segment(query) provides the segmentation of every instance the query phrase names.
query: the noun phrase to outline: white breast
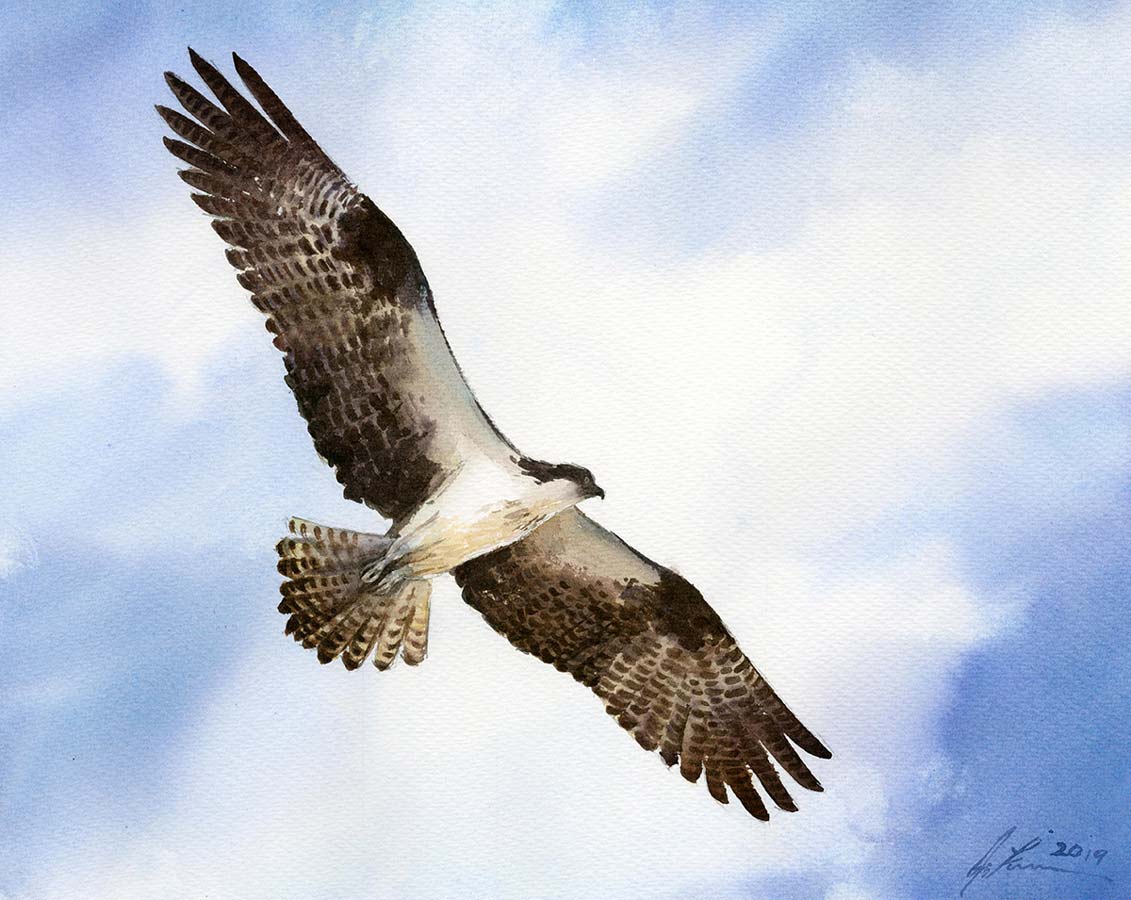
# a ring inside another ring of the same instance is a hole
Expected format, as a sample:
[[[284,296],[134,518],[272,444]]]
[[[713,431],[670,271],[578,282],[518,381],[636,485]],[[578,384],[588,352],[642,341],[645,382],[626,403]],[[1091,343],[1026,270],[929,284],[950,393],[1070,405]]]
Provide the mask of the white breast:
[[[424,577],[442,573],[470,559],[519,540],[551,516],[572,505],[579,499],[572,485],[557,480],[541,484],[526,475],[515,465],[503,465],[482,455],[469,459],[453,477],[406,521],[398,525],[398,537],[390,549],[388,558],[398,560],[401,568],[411,569],[413,576]]]

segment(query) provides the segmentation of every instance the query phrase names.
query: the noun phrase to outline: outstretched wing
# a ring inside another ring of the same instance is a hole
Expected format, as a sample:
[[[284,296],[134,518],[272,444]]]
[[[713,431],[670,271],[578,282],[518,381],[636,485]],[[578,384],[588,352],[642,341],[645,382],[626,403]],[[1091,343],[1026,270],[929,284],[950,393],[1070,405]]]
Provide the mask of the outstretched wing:
[[[694,587],[679,575],[651,562],[575,508],[554,517],[522,541],[466,563],[454,571],[466,601],[515,646],[572,675],[602,698],[608,711],[646,750],[657,750],[669,766],[678,762],[683,776],[693,782],[705,770],[708,789],[717,801],[728,803],[728,787],[753,817],[768,819],[766,806],[752,783],[751,772],[779,809],[797,809],[774,763],[805,788],[820,792],[821,786],[792,744],[816,757],[830,758],[830,752],[788,709],[745,656],[719,618]]]
[[[413,510],[471,452],[507,452],[510,448],[477,404],[452,355],[437,318],[430,291],[414,251],[393,222],[345,177],[248,63],[234,56],[237,72],[266,117],[246,99],[214,67],[190,50],[192,65],[219,101],[219,106],[169,72],[165,80],[190,117],[159,105],[158,112],[182,140],[164,139],[169,150],[191,167],[178,173],[195,190],[195,202],[214,217],[213,228],[232,248],[226,252],[257,307],[267,315],[267,327],[285,358],[286,376],[319,453],[335,468],[346,498],[364,502],[394,520]]]

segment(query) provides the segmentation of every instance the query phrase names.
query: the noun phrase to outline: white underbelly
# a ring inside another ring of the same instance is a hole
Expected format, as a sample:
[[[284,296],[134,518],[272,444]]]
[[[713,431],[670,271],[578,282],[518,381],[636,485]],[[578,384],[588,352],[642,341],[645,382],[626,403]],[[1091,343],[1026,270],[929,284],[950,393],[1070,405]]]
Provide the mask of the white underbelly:
[[[553,515],[572,505],[573,500],[557,484],[541,484],[519,473],[511,473],[493,463],[485,462],[465,466],[449,484],[423,505],[398,528],[398,536],[386,558],[417,577],[427,577],[445,572],[471,559],[520,540]]]

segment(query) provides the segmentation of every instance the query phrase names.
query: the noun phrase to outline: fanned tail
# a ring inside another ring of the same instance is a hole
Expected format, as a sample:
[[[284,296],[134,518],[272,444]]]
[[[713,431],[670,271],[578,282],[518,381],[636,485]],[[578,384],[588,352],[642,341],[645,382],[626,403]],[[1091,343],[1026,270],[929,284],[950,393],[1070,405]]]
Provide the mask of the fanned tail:
[[[327,527],[297,517],[289,521],[289,535],[278,542],[279,570],[286,578],[280,589],[283,596],[278,611],[289,615],[285,631],[308,648],[317,648],[318,660],[325,664],[340,656],[346,669],[357,669],[372,651],[374,665],[382,671],[391,665],[400,650],[407,664],[418,665],[426,656],[430,581],[401,579],[371,585],[361,580],[362,569],[380,560],[392,541],[385,536]]]

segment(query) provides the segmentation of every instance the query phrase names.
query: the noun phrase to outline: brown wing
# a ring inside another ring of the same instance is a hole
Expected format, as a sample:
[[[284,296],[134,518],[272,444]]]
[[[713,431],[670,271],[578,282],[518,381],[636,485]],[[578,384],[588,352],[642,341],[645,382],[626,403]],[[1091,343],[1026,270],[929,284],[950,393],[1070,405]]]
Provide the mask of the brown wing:
[[[238,73],[266,118],[211,65],[190,50],[193,67],[218,99],[220,107],[169,72],[165,79],[190,117],[159,105],[160,116],[184,141],[164,139],[169,151],[192,167],[179,173],[197,191],[192,199],[214,218],[212,226],[232,248],[226,253],[276,337],[274,343],[284,354],[286,376],[319,453],[335,468],[346,498],[364,502],[389,518],[399,519],[426,498],[472,447],[490,453],[510,450],[477,404],[454,359],[435,314],[431,293],[415,254],[396,226],[342,174],[249,64],[234,56]]]
[[[768,819],[767,808],[752,783],[751,772],[779,809],[797,809],[773,761],[805,788],[820,792],[821,786],[790,742],[816,757],[830,758],[830,751],[798,721],[747,659],[712,608],[686,579],[648,560],[575,508],[556,516],[523,540],[454,569],[465,600],[517,647],[549,663],[591,688],[604,702],[607,710],[646,750],[657,750],[669,766],[678,762],[683,776],[693,782],[705,770],[708,789],[717,801],[728,803],[727,786],[754,817]]]

